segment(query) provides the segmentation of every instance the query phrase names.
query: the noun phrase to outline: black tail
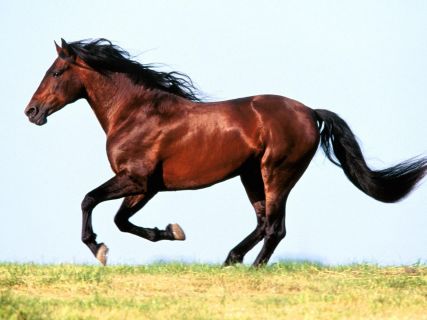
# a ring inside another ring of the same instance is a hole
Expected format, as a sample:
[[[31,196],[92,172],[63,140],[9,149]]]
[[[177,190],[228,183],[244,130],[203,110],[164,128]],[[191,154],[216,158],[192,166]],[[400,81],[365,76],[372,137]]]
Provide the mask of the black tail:
[[[321,141],[320,144],[329,160],[341,168],[352,183],[366,194],[377,200],[390,203],[399,201],[407,195],[414,187],[427,173],[427,158],[413,159],[400,163],[390,168],[378,171],[372,170],[368,167],[354,135],[345,121],[336,114],[327,110],[318,110],[314,110],[318,118],[321,130],[320,137]]]

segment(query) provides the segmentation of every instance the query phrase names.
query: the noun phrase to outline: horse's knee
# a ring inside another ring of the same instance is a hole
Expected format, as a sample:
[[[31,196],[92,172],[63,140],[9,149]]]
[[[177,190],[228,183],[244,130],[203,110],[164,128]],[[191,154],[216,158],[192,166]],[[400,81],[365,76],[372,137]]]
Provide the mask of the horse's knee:
[[[120,231],[125,232],[129,231],[130,227],[130,224],[128,220],[124,219],[119,216],[116,215],[114,219],[114,221],[117,227]]]
[[[85,212],[90,211],[95,207],[96,203],[95,199],[89,194],[87,194],[84,198],[81,204],[81,210]]]

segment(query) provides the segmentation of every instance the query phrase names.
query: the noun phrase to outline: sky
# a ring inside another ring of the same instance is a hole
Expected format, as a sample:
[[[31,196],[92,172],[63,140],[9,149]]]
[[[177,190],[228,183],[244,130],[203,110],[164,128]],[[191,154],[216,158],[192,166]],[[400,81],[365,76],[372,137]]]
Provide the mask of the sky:
[[[352,1],[188,1],[38,1],[2,0],[0,4],[0,90],[1,96],[0,155],[0,261],[50,263],[98,263],[80,239],[81,223],[80,204],[85,194],[113,176],[105,152],[105,136],[86,100],[79,100],[51,116],[45,126],[39,128],[28,121],[23,111],[46,71],[57,56],[53,41],[63,38],[68,41],[102,37],[109,39],[129,51],[142,63],[163,63],[162,69],[184,71],[211,100],[222,100],[265,93],[279,94],[298,100],[313,108],[325,108],[337,113],[345,119],[358,137],[367,160],[372,168],[380,169],[417,155],[427,155],[427,90],[427,1],[362,0]],[[395,204],[380,203],[363,194],[348,181],[342,171],[327,160],[320,149],[309,167],[290,195],[287,206],[287,235],[277,248],[270,262],[285,260],[309,260],[327,264],[370,263],[393,265],[427,263],[427,180],[404,200]],[[93,212],[93,225],[99,239],[110,247],[109,262],[113,264],[143,264],[161,260],[209,263],[222,263],[229,251],[255,228],[255,215],[238,178],[201,190],[160,193],[131,220],[140,226],[164,228],[168,223],[179,223],[186,232],[187,240],[183,242],[150,242],[118,230],[112,221],[121,200],[102,203]],[[251,263],[260,250],[259,244],[245,257],[245,263]]]

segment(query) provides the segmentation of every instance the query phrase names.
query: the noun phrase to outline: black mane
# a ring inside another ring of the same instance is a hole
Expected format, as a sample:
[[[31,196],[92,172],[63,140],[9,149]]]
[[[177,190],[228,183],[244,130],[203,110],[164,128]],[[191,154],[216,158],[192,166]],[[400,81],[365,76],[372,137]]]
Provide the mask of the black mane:
[[[110,72],[117,72],[126,74],[136,84],[142,84],[150,88],[158,89],[194,101],[201,101],[199,94],[192,81],[187,75],[179,72],[162,72],[151,69],[148,65],[144,65],[132,59],[128,52],[106,39],[101,38],[93,40],[82,40],[69,43],[69,45],[77,56],[78,56],[91,67],[101,73]]]

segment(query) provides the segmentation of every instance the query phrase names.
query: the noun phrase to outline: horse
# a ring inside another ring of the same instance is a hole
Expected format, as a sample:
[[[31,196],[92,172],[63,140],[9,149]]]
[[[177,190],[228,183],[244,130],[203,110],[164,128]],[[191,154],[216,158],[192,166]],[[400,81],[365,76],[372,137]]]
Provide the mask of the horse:
[[[218,102],[206,101],[186,74],[179,72],[161,72],[151,65],[139,63],[127,51],[104,38],[82,40],[68,43],[61,38],[61,47],[55,42],[57,57],[45,75],[24,111],[31,122],[37,125],[45,125],[48,116],[79,99],[86,99],[96,116],[106,135],[106,151],[114,176],[108,181],[86,194],[82,202],[82,240],[102,265],[106,265],[108,248],[104,243],[98,243],[92,225],[92,210],[102,201],[124,198],[114,220],[119,230],[153,241],[166,240],[185,240],[185,234],[179,224],[168,224],[165,229],[139,227],[130,222],[129,218],[146,205],[158,192],[204,188],[231,178],[239,176],[256,214],[257,224],[254,230],[229,252],[223,265],[242,263],[245,255],[263,239],[263,245],[252,265],[259,266],[267,264],[275,249],[286,234],[286,201],[292,189],[305,171],[320,145],[329,160],[342,169],[347,178],[360,190],[374,199],[388,203],[396,202],[408,195],[427,172],[427,158],[413,158],[382,170],[373,170],[369,168],[353,133],[345,121],[336,114],[327,110],[310,108],[295,100],[277,95],[259,95]]]

